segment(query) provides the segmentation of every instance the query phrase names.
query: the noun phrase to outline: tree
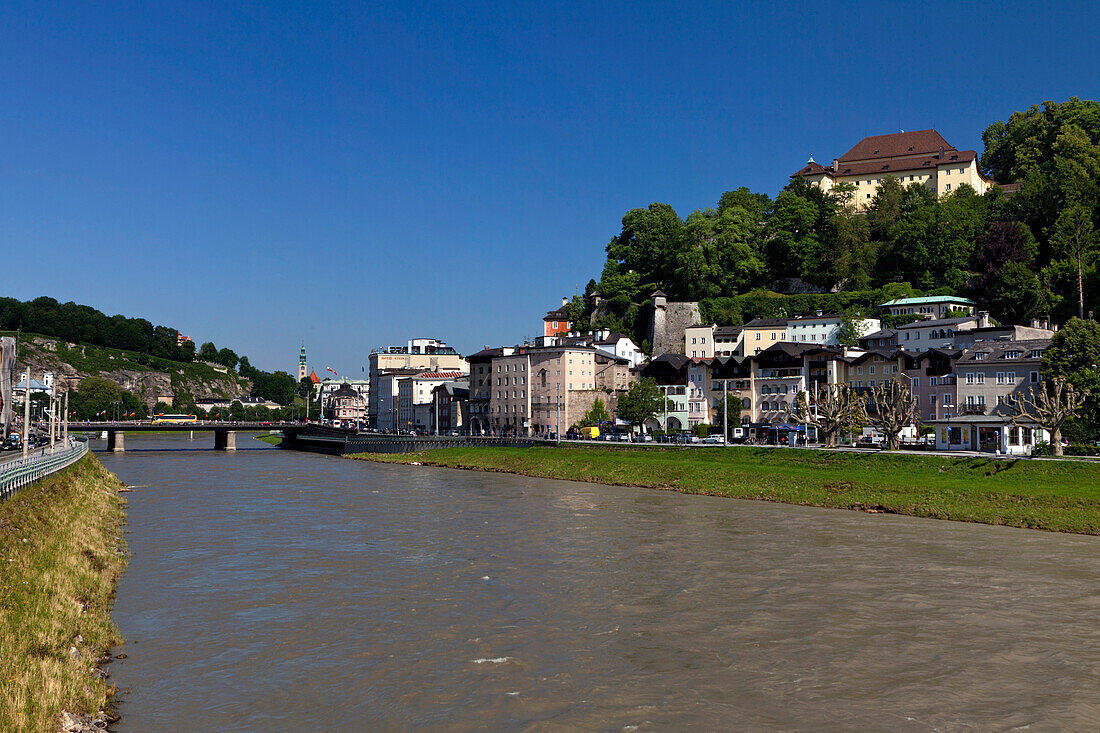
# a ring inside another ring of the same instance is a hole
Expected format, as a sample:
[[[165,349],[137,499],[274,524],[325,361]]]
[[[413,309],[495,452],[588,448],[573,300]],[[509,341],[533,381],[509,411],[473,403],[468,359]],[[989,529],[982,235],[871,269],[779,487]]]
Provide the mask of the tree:
[[[92,419],[102,413],[108,418],[123,414],[134,413],[137,418],[147,417],[147,408],[139,398],[115,383],[101,377],[91,376],[82,380],[76,390],[71,393],[69,409],[77,419]]]
[[[583,427],[597,427],[603,424],[611,421],[611,417],[605,406],[603,400],[597,397],[590,408],[581,419],[579,424]]]
[[[1071,261],[1076,266],[1076,280],[1078,300],[1078,318],[1084,318],[1084,291],[1083,270],[1085,264],[1096,251],[1097,238],[1089,212],[1082,204],[1074,204],[1062,212],[1056,223],[1054,232],[1051,237],[1051,244],[1055,255]]]
[[[222,348],[217,353],[215,360],[215,362],[231,369],[236,367],[238,360],[237,354],[232,350],[228,348]]]
[[[977,238],[977,250],[975,254],[975,269],[979,275],[979,291],[984,290],[993,276],[1005,265],[1011,262],[1029,265],[1034,261],[1037,253],[1037,244],[1026,226],[1017,221],[999,221],[991,224],[989,230]]]
[[[1043,312],[1049,311],[1050,299],[1038,276],[1025,265],[1018,262],[1009,262],[991,276],[979,296],[1001,323],[1025,323],[1031,318]]]
[[[666,399],[653,378],[646,378],[635,384],[624,394],[618,399],[617,412],[618,417],[633,426],[640,426],[647,420],[654,417],[666,407]]]
[[[299,380],[297,390],[298,396],[308,400],[314,395],[314,384],[309,376],[304,376]]]
[[[1079,392],[1066,380],[1060,376],[1044,380],[1040,385],[1031,385],[1024,391],[1011,394],[1005,397],[1005,404],[1014,412],[1013,423],[1018,424],[1025,422],[1032,423],[1041,427],[1050,433],[1052,454],[1057,457],[1063,455],[1061,429],[1064,423],[1074,417],[1084,402],[1088,392]]]
[[[217,362],[218,352],[215,346],[212,342],[204,342],[200,347],[198,354],[199,359],[206,362]]]
[[[719,424],[725,424],[726,433],[725,437],[727,441],[731,439],[733,429],[741,425],[741,413],[743,408],[742,401],[737,393],[727,391],[719,400],[715,412],[715,418]]]
[[[821,435],[826,446],[831,447],[835,446],[837,437],[853,423],[862,423],[864,419],[863,401],[847,384],[820,384],[817,389],[812,406],[806,391],[800,391],[796,397],[790,412],[792,419],[816,427]]]
[[[840,344],[852,347],[858,346],[859,340],[864,334],[865,326],[865,322],[861,314],[853,309],[849,308],[842,313],[841,322],[837,337]]]
[[[1072,318],[1055,333],[1048,348],[1044,352],[1042,371],[1044,379],[1065,378],[1077,391],[1088,394],[1076,416],[1064,426],[1067,437],[1077,442],[1095,440],[1100,434],[1100,324],[1094,321]]]
[[[919,409],[908,385],[895,380],[885,380],[871,388],[871,398],[874,409],[868,417],[871,423],[887,437],[887,450],[897,450],[900,446],[900,434],[902,430],[917,423],[919,415]]]

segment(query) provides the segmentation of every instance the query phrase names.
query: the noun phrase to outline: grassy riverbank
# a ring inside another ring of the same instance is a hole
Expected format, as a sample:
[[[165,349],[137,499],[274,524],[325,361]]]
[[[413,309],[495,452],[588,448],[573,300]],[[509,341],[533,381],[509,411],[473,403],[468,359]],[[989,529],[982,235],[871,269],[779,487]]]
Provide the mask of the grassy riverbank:
[[[109,616],[116,585],[126,561],[122,532],[125,505],[118,492],[123,484],[92,456],[88,455],[74,466],[31,487],[0,504],[0,662],[0,728],[5,731],[58,731],[61,713],[96,714],[110,704],[108,685],[94,670],[99,661],[121,639]]]
[[[738,447],[706,449],[633,450],[570,447],[498,448],[446,448],[409,454],[356,454],[351,458],[512,473],[538,477],[673,490],[682,492],[866,511],[880,511],[924,517],[1100,535],[1100,465],[1090,463],[920,456]]]
[[[257,436],[255,439],[269,444],[275,446],[280,446],[283,439],[283,435],[277,435],[266,434]]]

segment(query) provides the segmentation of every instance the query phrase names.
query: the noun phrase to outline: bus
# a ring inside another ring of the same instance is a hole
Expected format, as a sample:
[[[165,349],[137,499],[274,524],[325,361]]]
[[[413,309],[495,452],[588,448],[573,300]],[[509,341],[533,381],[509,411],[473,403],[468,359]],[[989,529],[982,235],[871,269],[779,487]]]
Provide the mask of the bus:
[[[197,415],[171,414],[165,414],[161,413],[153,416],[152,424],[178,424],[197,423]]]

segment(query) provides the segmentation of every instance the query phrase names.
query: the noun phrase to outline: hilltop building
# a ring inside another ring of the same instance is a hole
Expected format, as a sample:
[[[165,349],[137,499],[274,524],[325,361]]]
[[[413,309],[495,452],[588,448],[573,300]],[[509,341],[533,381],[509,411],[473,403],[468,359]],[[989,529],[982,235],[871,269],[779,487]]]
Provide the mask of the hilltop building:
[[[812,158],[790,178],[799,177],[827,191],[842,183],[854,184],[855,202],[861,209],[869,206],[878,187],[887,176],[894,175],[905,185],[919,183],[938,196],[952,193],[963,184],[969,184],[980,196],[996,184],[979,170],[976,150],[960,151],[948,143],[936,130],[924,130],[866,137],[826,168]]]
[[[543,319],[544,324],[543,329],[543,337],[550,337],[569,332],[570,326],[566,307],[569,302],[568,298],[562,296],[562,303],[560,308],[549,311]]]

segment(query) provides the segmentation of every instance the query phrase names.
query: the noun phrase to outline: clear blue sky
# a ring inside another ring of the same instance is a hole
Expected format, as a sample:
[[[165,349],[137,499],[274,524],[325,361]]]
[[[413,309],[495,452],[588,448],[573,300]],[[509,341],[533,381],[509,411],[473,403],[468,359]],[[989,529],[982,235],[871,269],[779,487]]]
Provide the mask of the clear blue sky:
[[[443,338],[464,352],[537,334],[543,314],[600,272],[606,245],[627,209],[663,200],[685,215],[741,185],[774,195],[812,151],[820,162],[837,156],[865,135],[935,127],[956,147],[981,151],[981,132],[989,123],[1044,100],[1100,97],[1100,3],[596,3],[558,4],[141,2],[92,4],[6,1],[0,7],[0,294],[25,299],[44,294],[150,320],[248,355],[261,368],[294,370],[299,343],[306,340],[312,366],[358,374],[370,348],[421,336]],[[16,263],[31,257],[30,274]]]

